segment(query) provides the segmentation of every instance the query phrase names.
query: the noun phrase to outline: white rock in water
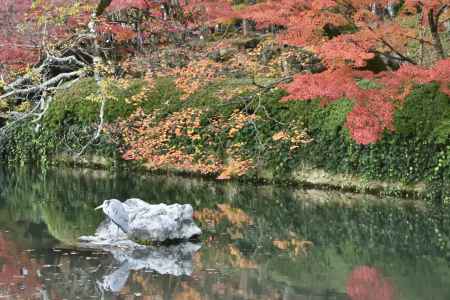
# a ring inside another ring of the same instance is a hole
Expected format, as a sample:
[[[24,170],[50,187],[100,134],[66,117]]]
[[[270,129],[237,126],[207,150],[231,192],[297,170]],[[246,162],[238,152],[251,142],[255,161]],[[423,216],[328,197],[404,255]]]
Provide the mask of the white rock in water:
[[[187,240],[201,234],[201,229],[193,222],[193,210],[192,206],[188,204],[182,205],[178,204],[168,205],[163,204],[155,205],[151,205],[139,199],[129,199],[124,204],[129,207],[129,227],[128,236],[132,238],[147,241],[158,241],[160,242],[168,240]]]
[[[100,245],[113,244],[120,244],[120,246],[134,246],[134,241],[163,242],[169,240],[188,240],[201,234],[201,229],[193,222],[193,210],[192,206],[188,204],[182,205],[178,204],[168,205],[164,204],[152,205],[145,202],[139,199],[127,199],[124,203],[116,199],[106,200],[101,207],[109,219],[105,220],[97,229],[95,236],[87,237],[81,237],[80,240],[84,242]]]

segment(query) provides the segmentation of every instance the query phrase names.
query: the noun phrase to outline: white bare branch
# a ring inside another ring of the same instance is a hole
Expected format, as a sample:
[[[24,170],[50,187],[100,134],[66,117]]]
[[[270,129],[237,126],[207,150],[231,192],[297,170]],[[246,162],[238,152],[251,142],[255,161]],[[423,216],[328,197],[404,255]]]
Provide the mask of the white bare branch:
[[[13,90],[7,93],[0,96],[0,100],[13,96],[26,96],[30,94],[42,91],[48,88],[56,85],[62,81],[71,79],[85,75],[86,71],[83,69],[67,73],[62,73],[50,79],[39,85],[28,88],[22,89]]]

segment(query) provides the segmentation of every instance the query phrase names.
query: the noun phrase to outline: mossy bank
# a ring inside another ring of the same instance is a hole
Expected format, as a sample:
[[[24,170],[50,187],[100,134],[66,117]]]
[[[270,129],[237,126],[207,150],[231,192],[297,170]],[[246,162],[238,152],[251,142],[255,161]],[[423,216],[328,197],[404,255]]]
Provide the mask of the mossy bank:
[[[300,184],[393,194],[421,195],[440,203],[447,203],[450,199],[450,99],[439,91],[439,87],[433,84],[417,86],[395,113],[395,131],[385,133],[378,143],[360,146],[351,139],[345,125],[347,113],[352,109],[352,102],[344,98],[323,108],[318,100],[282,102],[284,92],[277,88],[248,89],[249,79],[229,78],[216,81],[186,97],[176,86],[172,78],[161,78],[150,84],[144,80],[110,80],[108,84],[108,98],[105,108],[105,124],[100,137],[93,142],[79,158],[78,154],[97,131],[100,102],[95,99],[99,92],[94,79],[84,79],[69,89],[61,91],[55,95],[49,110],[39,123],[24,123],[12,132],[1,149],[2,160],[11,163],[39,162],[43,167],[60,162],[80,163],[110,168],[121,166],[134,169],[207,176],[212,178],[250,180],[268,183]],[[224,91],[239,90],[232,97],[223,97]]]

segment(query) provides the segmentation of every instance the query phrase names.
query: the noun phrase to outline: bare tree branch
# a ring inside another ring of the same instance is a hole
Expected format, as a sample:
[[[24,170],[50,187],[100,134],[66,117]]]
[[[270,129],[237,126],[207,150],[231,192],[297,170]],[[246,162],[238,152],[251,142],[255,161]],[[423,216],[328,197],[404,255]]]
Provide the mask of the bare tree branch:
[[[23,76],[11,83],[5,87],[5,91],[9,92],[14,90],[18,87],[24,84],[32,78],[33,74],[39,74],[43,72],[45,68],[53,66],[62,65],[75,65],[80,68],[87,67],[87,64],[78,60],[75,56],[71,56],[60,58],[54,56],[48,55],[47,57],[37,68],[33,69],[31,73]]]
[[[14,90],[0,96],[0,100],[13,96],[26,96],[32,93],[40,92],[49,87],[51,87],[59,83],[63,80],[67,80],[70,79],[84,75],[86,71],[82,69],[73,72],[65,73],[60,74],[54,77],[39,85],[30,87],[31,88],[20,89]]]
[[[91,146],[100,136],[104,126],[104,114],[105,110],[106,98],[102,97],[101,105],[99,115],[99,122],[95,135],[90,139],[88,143],[85,144],[82,148],[79,153],[77,153],[75,157],[77,158],[81,157],[89,146]]]

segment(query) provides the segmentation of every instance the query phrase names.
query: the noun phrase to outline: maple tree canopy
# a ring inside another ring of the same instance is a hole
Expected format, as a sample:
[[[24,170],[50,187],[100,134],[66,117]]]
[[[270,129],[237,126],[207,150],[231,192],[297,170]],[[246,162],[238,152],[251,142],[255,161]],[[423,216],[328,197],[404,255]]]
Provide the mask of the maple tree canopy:
[[[448,30],[450,0],[406,0],[402,1],[386,0],[266,0],[256,4],[233,7],[230,0],[159,0],[68,0],[35,0],[5,0],[0,9],[0,19],[4,25],[0,30],[0,41],[2,48],[0,55],[0,64],[4,67],[2,72],[21,69],[25,66],[39,62],[45,54],[85,28],[94,11],[98,18],[98,33],[112,35],[118,43],[136,40],[141,41],[158,31],[187,31],[203,26],[209,26],[232,19],[253,20],[257,29],[275,32],[280,43],[303,48],[316,54],[327,68],[318,74],[302,73],[295,75],[290,83],[281,86],[289,92],[284,101],[321,99],[324,105],[345,98],[353,100],[353,109],[348,115],[346,125],[353,139],[362,145],[377,142],[386,130],[395,130],[393,123],[394,112],[415,85],[438,81],[442,91],[450,96],[450,60],[441,36]],[[384,61],[384,71],[372,70],[371,63],[377,60]],[[140,14],[125,14],[127,18],[112,17],[122,11],[138,11]],[[372,84],[369,88],[360,83],[369,80]],[[425,57],[426,51],[434,54]]]
[[[403,2],[388,0],[286,0],[275,1],[269,0],[240,11],[239,16],[252,19],[261,27],[277,24],[285,28],[279,34],[279,42],[305,48],[317,54],[327,66],[327,70],[319,74],[300,74],[295,76],[293,82],[284,86],[289,93],[285,100],[306,100],[318,98],[323,100],[325,104],[344,98],[352,99],[354,106],[347,119],[347,126],[351,135],[358,143],[367,144],[377,142],[385,130],[393,130],[393,119],[394,111],[415,84],[439,82],[442,91],[450,96],[450,62],[442,44],[440,34],[447,30],[443,23],[448,22],[450,1],[442,0],[426,1],[408,0]],[[377,74],[371,72],[368,63],[376,57],[396,60],[398,66]],[[433,60],[425,64],[422,58],[411,54],[411,46],[418,42],[422,47],[429,46],[436,54]],[[364,79],[372,80],[376,88],[365,88],[357,83]],[[418,18],[420,22],[412,26],[407,23]],[[425,34],[426,29],[430,31],[429,36]]]

